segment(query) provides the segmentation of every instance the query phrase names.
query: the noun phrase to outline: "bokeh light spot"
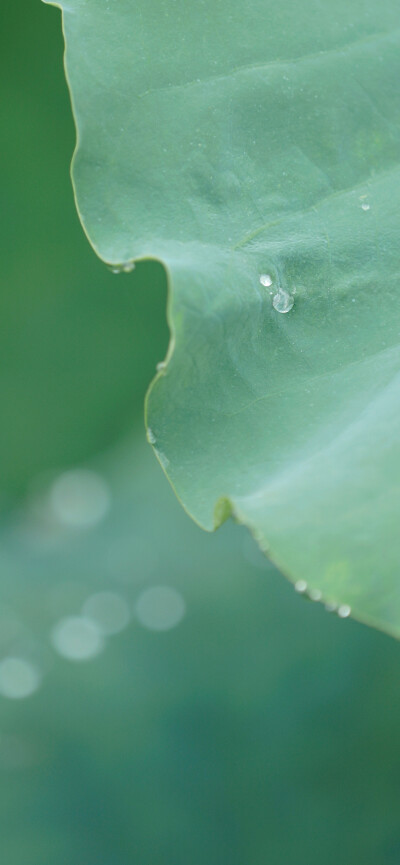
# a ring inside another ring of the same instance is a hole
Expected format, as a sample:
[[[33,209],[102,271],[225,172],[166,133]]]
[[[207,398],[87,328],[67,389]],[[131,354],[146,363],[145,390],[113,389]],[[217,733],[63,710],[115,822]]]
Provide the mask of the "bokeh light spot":
[[[159,631],[168,630],[175,627],[182,619],[186,610],[185,602],[181,594],[173,588],[166,586],[153,586],[143,591],[137,601],[135,609],[136,615],[141,624],[150,629]]]
[[[71,661],[82,661],[89,660],[97,656],[104,649],[104,642],[103,637],[96,623],[86,617],[78,616],[72,616],[61,619],[54,627],[51,633],[51,641],[56,651],[62,656]]]
[[[111,635],[121,632],[128,624],[130,620],[130,613],[128,605],[123,597],[113,592],[105,591],[91,595],[85,602],[82,609],[83,615],[87,618],[95,622],[102,634],[107,635]]]
[[[38,689],[41,679],[41,675],[34,665],[22,658],[10,656],[3,659],[0,663],[0,694],[5,697],[12,699],[21,699],[31,696]]]
[[[64,473],[55,480],[50,491],[50,504],[53,512],[58,522],[67,527],[76,528],[84,528],[94,526],[104,518],[110,506],[110,493],[106,481],[98,474],[90,470],[82,469],[76,469]]]

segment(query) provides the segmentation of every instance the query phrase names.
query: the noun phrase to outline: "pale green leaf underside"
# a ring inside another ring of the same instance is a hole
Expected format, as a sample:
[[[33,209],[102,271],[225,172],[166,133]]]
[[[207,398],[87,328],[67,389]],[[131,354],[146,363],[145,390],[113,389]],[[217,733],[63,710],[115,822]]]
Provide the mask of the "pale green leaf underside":
[[[68,0],[63,7],[67,68],[78,132],[74,177],[80,215],[91,242],[102,259],[114,264],[148,256],[163,261],[169,280],[169,319],[172,336],[168,363],[151,388],[148,400],[150,439],[183,504],[200,524],[209,530],[231,511],[249,526],[260,543],[287,575],[322,591],[324,600],[350,605],[355,617],[400,635],[400,280],[400,18],[397,0],[298,0],[202,0]],[[286,316],[273,309],[271,293],[279,285],[296,297],[294,307]],[[259,283],[261,273],[271,275],[271,289]]]

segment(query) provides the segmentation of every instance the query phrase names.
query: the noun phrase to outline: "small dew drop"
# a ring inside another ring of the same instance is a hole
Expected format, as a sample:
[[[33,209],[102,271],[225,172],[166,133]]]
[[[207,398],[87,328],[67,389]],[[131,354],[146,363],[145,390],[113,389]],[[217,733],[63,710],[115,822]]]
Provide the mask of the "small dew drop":
[[[261,274],[259,278],[260,283],[265,287],[268,287],[272,285],[272,279],[270,275],[268,274]]]
[[[135,263],[132,261],[128,261],[121,264],[112,266],[110,269],[113,274],[128,273],[132,272],[135,268]]]
[[[315,601],[316,602],[320,601],[322,597],[322,593],[320,590],[316,589],[310,589],[308,595],[311,601]]]
[[[361,204],[361,209],[364,211],[369,211],[370,209],[370,205],[367,203],[365,202]]]
[[[243,540],[242,551],[245,559],[253,566],[261,570],[265,571],[267,565],[265,557],[258,545],[254,543],[254,539],[250,535],[246,535]]]
[[[283,288],[279,287],[278,291],[276,293],[273,298],[272,303],[275,310],[280,313],[286,313],[290,311],[293,307],[294,303],[294,297],[290,294]]]
[[[170,463],[170,462],[167,456],[161,451],[156,448],[155,447],[155,452],[160,462],[160,463],[165,470],[167,469]]]
[[[301,594],[304,594],[307,590],[307,582],[304,580],[298,580],[295,584],[294,589],[295,587],[295,591]]]
[[[159,372],[165,369],[166,367],[166,362],[164,361],[160,361],[162,362],[157,363],[156,367],[156,371]]]
[[[341,618],[346,618],[350,616],[351,612],[351,607],[346,604],[342,604],[344,605],[340,605],[337,611],[338,616]]]
[[[328,612],[333,613],[337,611],[337,604],[333,602],[329,602],[325,604],[325,610]]]
[[[156,442],[156,438],[151,428],[149,426],[147,429],[146,437],[147,435],[147,440],[150,444],[154,445]]]

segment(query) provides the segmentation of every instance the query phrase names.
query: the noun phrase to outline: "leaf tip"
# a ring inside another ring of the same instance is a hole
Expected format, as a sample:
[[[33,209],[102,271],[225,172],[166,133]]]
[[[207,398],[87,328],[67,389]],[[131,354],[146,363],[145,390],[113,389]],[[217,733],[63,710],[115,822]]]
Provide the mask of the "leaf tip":
[[[232,505],[230,501],[227,497],[220,497],[215,504],[213,518],[214,516],[214,529],[218,528],[228,519],[232,516]]]

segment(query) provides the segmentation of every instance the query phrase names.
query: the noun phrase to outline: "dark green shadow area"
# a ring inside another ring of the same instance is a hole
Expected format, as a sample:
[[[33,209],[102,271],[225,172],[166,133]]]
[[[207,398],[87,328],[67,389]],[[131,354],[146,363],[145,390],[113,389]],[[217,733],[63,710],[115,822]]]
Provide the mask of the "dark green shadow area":
[[[133,274],[112,275],[96,258],[84,236],[76,214],[69,174],[75,135],[61,62],[62,48],[59,10],[44,7],[40,2],[6,3],[2,6],[1,99],[2,157],[1,175],[2,223],[0,238],[2,269],[0,300],[0,394],[2,413],[0,432],[0,461],[1,489],[5,498],[20,493],[34,473],[83,461],[94,452],[105,449],[143,417],[144,394],[155,371],[155,363],[163,358],[168,338],[165,317],[166,292],[164,270],[156,263],[140,264]]]

